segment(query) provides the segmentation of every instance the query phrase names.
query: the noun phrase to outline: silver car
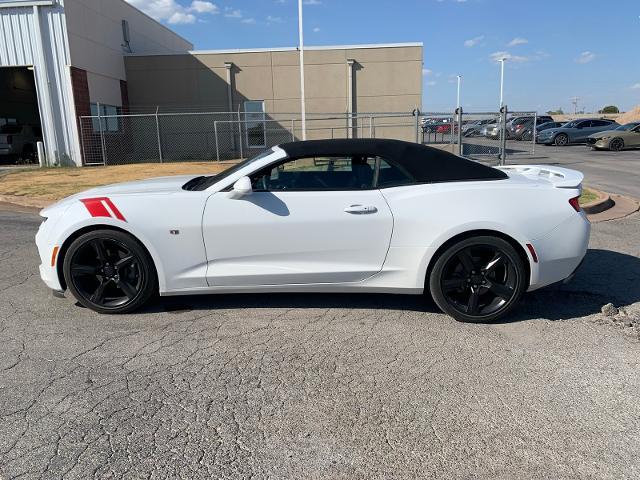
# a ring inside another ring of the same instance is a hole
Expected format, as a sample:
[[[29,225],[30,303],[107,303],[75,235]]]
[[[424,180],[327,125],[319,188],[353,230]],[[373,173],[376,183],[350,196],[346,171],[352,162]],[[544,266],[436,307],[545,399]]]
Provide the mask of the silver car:
[[[543,144],[548,145],[564,146],[574,143],[586,143],[588,137],[593,134],[616,128],[618,125],[615,121],[604,119],[577,119],[569,122],[558,128],[553,128],[542,131],[538,135],[536,141]]]

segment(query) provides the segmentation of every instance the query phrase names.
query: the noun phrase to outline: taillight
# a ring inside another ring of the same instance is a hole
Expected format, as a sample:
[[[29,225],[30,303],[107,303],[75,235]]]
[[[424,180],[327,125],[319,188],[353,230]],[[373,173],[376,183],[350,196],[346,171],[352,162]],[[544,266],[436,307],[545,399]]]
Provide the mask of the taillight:
[[[569,204],[573,207],[576,212],[580,212],[581,210],[581,208],[579,202],[579,197],[576,197],[569,199]]]
[[[13,139],[11,135],[7,135],[6,138],[6,143],[8,144],[12,144]]]

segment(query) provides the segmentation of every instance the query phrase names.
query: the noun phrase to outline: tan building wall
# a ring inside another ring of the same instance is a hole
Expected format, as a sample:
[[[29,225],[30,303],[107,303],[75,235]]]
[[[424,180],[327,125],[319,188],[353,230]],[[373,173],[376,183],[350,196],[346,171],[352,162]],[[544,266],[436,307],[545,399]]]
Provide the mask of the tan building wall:
[[[193,48],[192,44],[123,0],[65,0],[65,13],[71,60],[73,66],[86,71],[90,94],[92,101],[121,107],[121,93],[120,80],[127,80],[123,56],[127,49],[124,43],[122,25],[122,20],[127,20],[129,26],[130,42],[129,47],[132,52],[140,54],[159,53],[183,53]]]
[[[125,60],[131,105],[149,105],[195,107],[209,106],[219,110],[228,110],[227,64],[232,64],[231,71],[233,100],[232,111],[242,110],[244,100],[265,100],[265,111],[270,114],[292,113],[300,111],[299,59],[296,49],[276,49],[249,51],[192,52],[187,55],[126,56]],[[308,114],[331,113],[343,113],[348,111],[349,69],[353,68],[354,107],[357,112],[409,112],[422,103],[422,47],[419,43],[402,45],[311,48],[305,49],[305,95]],[[351,59],[355,61],[352,67],[347,61]]]

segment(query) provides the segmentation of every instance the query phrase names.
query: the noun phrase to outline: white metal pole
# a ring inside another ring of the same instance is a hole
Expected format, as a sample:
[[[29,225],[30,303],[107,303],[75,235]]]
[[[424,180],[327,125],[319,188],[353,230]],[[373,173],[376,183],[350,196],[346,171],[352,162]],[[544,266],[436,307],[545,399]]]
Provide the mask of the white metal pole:
[[[299,52],[300,74],[301,111],[302,140],[306,140],[306,116],[305,93],[304,57],[303,21],[303,0],[298,0],[298,7],[299,41]]]
[[[461,75],[457,75],[457,97],[456,108],[459,109],[461,105],[460,106],[460,101],[461,81],[462,77]]]
[[[501,58],[500,60],[501,66],[500,87],[500,107],[504,106],[503,96],[504,82],[504,66],[506,59],[507,58]]]

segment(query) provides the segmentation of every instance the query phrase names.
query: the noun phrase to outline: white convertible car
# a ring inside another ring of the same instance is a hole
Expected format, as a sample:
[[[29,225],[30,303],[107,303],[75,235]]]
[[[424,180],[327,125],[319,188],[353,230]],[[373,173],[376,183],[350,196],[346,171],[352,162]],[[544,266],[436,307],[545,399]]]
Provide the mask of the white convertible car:
[[[420,294],[428,290],[441,310],[462,321],[493,321],[510,311],[524,293],[570,278],[583,259],[588,245],[590,224],[578,204],[583,174],[558,167],[518,166],[493,168],[423,145],[391,140],[351,140],[302,141],[280,145],[215,175],[158,178],[96,188],[65,199],[41,212],[44,220],[35,238],[41,258],[40,274],[48,287],[59,292],[69,289],[81,304],[100,313],[125,313],[142,306],[157,292],[162,295],[258,292],[364,292]]]

